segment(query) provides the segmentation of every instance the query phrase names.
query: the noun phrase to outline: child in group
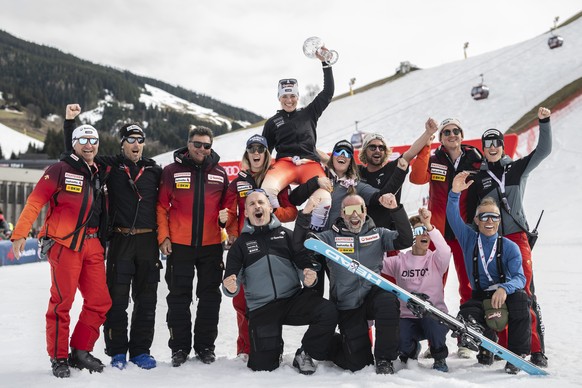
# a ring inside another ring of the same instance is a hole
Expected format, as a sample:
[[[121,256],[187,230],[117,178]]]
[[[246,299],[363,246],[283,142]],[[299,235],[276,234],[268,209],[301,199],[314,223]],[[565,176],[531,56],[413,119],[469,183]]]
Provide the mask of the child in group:
[[[444,289],[442,278],[448,267],[451,255],[451,250],[440,231],[431,224],[431,212],[424,208],[420,208],[418,216],[410,217],[410,222],[413,228],[414,242],[411,250],[384,259],[382,272],[396,279],[396,284],[408,291],[417,294],[425,294],[433,305],[444,312],[448,312],[444,299]],[[405,363],[409,359],[417,359],[420,349],[420,340],[428,339],[431,354],[434,359],[433,369],[443,372],[448,372],[446,361],[448,354],[448,349],[446,345],[446,336],[448,328],[429,317],[418,318],[408,309],[405,302],[401,301],[400,322],[400,360]],[[435,247],[435,252],[429,249],[431,239]]]

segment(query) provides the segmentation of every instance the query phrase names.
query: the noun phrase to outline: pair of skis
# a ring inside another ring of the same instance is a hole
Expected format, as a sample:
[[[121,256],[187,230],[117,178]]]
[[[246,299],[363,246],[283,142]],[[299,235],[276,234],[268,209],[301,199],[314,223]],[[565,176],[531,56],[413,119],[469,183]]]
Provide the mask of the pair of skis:
[[[393,294],[406,303],[408,307],[417,316],[429,315],[450,329],[453,333],[453,337],[459,338],[463,346],[476,350],[481,347],[489,351],[531,375],[547,375],[547,372],[484,336],[478,324],[460,320],[440,310],[424,299],[403,289],[385,279],[371,270],[325,243],[311,237],[304,242],[305,247],[320,254],[344,267],[351,272]]]

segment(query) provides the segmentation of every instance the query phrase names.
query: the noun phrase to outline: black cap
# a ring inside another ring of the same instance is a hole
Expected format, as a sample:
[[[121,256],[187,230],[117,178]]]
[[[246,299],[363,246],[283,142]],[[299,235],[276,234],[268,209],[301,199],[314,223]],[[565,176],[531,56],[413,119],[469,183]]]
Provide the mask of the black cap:
[[[482,142],[485,140],[494,140],[492,139],[504,140],[504,136],[502,132],[497,129],[492,128],[485,131],[482,136]]]
[[[354,150],[353,146],[350,141],[343,139],[345,140],[341,140],[334,145],[333,152],[343,149],[347,151],[353,155],[354,154]]]
[[[127,138],[131,135],[136,134],[141,136],[145,138],[145,133],[141,126],[135,123],[131,123],[133,124],[124,124],[119,131],[119,135],[121,139]]]

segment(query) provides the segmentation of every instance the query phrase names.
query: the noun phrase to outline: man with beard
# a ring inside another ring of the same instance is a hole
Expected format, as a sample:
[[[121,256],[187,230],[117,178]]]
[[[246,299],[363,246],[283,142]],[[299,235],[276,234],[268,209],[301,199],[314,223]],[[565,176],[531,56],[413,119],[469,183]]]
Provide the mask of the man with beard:
[[[330,271],[330,300],[335,303],[339,311],[339,327],[341,336],[336,336],[332,358],[335,364],[345,369],[356,371],[375,363],[377,374],[394,374],[393,361],[398,357],[399,329],[399,301],[394,295],[354,275],[338,264],[328,259],[327,263]],[[341,217],[337,218],[331,229],[317,234],[319,239],[359,262],[378,274],[382,268],[384,252],[391,250],[409,248],[412,244],[412,232],[405,210],[398,204],[393,194],[386,194],[386,207],[391,210],[391,214],[395,227],[395,231],[380,227],[376,227],[373,221],[368,217],[364,199],[358,195],[347,195],[341,203]],[[375,320],[376,336],[373,355],[371,349],[372,345],[368,333],[368,320]]]
[[[408,172],[408,166],[410,162],[423,148],[428,143],[434,138],[437,127],[425,125],[425,130],[422,134],[411,146],[411,147],[395,160],[389,161],[392,151],[387,145],[385,137],[382,134],[376,133],[367,134],[364,138],[363,144],[359,154],[359,159],[363,164],[358,166],[361,181],[367,183],[375,188],[380,189],[388,185],[386,192],[393,193],[396,197],[398,203],[400,203],[402,185]],[[368,210],[369,215],[373,219],[376,226],[391,228],[392,219],[390,217],[390,211],[378,203],[370,203]]]
[[[276,216],[265,192],[261,189],[256,189],[247,193],[245,200],[246,221],[240,235],[229,250],[223,284],[223,290],[226,296],[234,297],[243,284],[247,304],[251,345],[247,366],[254,371],[266,370],[271,371],[279,367],[283,325],[310,325],[303,338],[301,347],[297,350],[293,363],[300,373],[308,375],[313,374],[317,368],[312,359],[328,360],[330,347],[337,322],[337,311],[334,305],[311,290],[300,287],[302,282],[307,287],[313,286],[317,278],[315,270],[316,265],[308,255],[299,255],[293,250],[292,232],[282,226]]]
[[[201,126],[192,128],[188,135],[188,144],[174,152],[174,162],[163,169],[159,190],[157,207],[158,239],[160,251],[168,257],[165,277],[169,291],[167,298],[168,309],[167,322],[170,333],[169,346],[172,352],[172,366],[178,367],[186,362],[193,346],[197,358],[207,365],[215,361],[215,341],[217,337],[221,294],[219,289],[222,277],[223,265],[223,248],[221,242],[221,228],[225,228],[228,217],[226,198],[228,179],[226,172],[219,164],[220,156],[212,149],[213,133],[211,129]],[[194,340],[192,345],[192,321],[190,308],[193,295],[193,281],[197,270],[196,296],[198,301],[194,329]]]

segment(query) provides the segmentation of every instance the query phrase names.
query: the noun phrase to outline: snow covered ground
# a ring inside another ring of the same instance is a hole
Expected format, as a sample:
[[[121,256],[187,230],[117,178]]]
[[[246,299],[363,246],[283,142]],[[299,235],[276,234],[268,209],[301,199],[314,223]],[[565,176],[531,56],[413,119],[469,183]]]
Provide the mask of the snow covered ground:
[[[525,207],[530,223],[534,223],[542,208],[546,211],[540,228],[540,237],[533,255],[536,289],[546,328],[546,350],[550,364],[547,377],[532,377],[523,373],[511,377],[502,371],[504,362],[497,362],[491,367],[480,367],[474,359],[462,360],[455,357],[456,342],[449,338],[449,373],[445,374],[431,370],[432,360],[422,359],[404,366],[396,361],[397,374],[390,376],[377,376],[372,366],[355,373],[346,372],[326,362],[320,363],[316,374],[308,376],[299,375],[290,364],[305,328],[284,328],[285,352],[282,367],[273,372],[251,372],[236,356],[236,321],[230,299],[224,297],[220,315],[219,335],[216,344],[217,362],[209,366],[193,359],[179,368],[171,368],[167,328],[165,322],[167,290],[164,281],[160,282],[156,329],[152,353],[158,361],[157,369],[146,371],[131,365],[123,372],[109,367],[101,374],[73,370],[71,379],[58,381],[52,376],[45,348],[45,314],[50,283],[48,263],[40,263],[0,268],[0,387],[41,387],[58,385],[64,387],[177,387],[193,385],[200,387],[230,387],[243,385],[251,387],[328,387],[472,387],[486,385],[538,388],[580,386],[582,370],[579,366],[582,355],[582,339],[576,329],[582,325],[582,310],[579,306],[580,279],[582,271],[579,255],[582,245],[580,228],[582,189],[581,181],[582,101],[581,97],[552,116],[554,143],[552,154],[531,174],[525,198]],[[468,138],[478,137],[486,127],[495,126],[503,130],[553,91],[581,76],[582,21],[560,30],[567,41],[562,48],[550,52],[545,43],[546,36],[525,42],[523,51],[519,45],[484,55],[493,70],[510,59],[502,55],[505,50],[522,52],[523,60],[511,59],[523,65],[506,79],[485,76],[496,86],[488,100],[476,102],[467,98],[473,78],[468,76],[459,89],[442,86],[438,94],[445,100],[442,104],[437,96],[417,103],[421,108],[408,107],[413,98],[403,100],[391,125],[378,125],[377,129],[383,128],[393,144],[407,143],[415,137],[429,114],[439,119],[455,114],[468,124]],[[368,95],[367,105],[383,104],[388,109],[397,106],[390,95],[401,96],[408,90],[428,90],[439,87],[427,81],[432,78],[457,83],[453,75],[461,72],[461,67],[473,60],[475,74],[486,70],[476,65],[484,58],[474,58],[409,75],[386,92],[379,90],[350,98],[363,100]],[[327,110],[319,128],[321,149],[330,149],[337,140],[350,134],[337,131],[344,124],[326,125],[325,121],[350,113],[347,105],[340,109],[339,101]],[[218,138],[215,147],[225,160],[239,160],[247,137],[257,129]],[[446,300],[452,315],[458,311],[456,275],[451,274],[446,290]],[[104,345],[101,337],[96,345],[94,354],[105,362],[110,361],[103,351]],[[76,322],[81,299],[78,294],[71,321]],[[528,89],[540,83],[545,91]],[[418,189],[407,183],[404,192]],[[430,78],[423,78],[426,72],[434,72]]]
[[[274,372],[251,372],[236,356],[236,327],[234,311],[229,298],[223,298],[216,352],[219,360],[210,366],[193,359],[179,368],[171,368],[170,351],[167,346],[168,332],[165,323],[167,289],[164,282],[160,282],[156,329],[152,353],[158,361],[158,367],[147,372],[131,365],[123,372],[109,367],[100,375],[74,370],[70,379],[57,382],[52,375],[45,347],[44,318],[50,284],[48,263],[0,267],[0,387],[41,387],[58,384],[63,387],[174,387],[192,384],[201,387],[257,386],[264,387],[295,387],[303,385],[314,387],[336,386],[341,387],[417,387],[467,387],[488,385],[536,388],[578,386],[582,380],[582,370],[579,366],[582,355],[582,341],[575,328],[582,326],[582,311],[579,307],[579,282],[582,272],[579,255],[582,245],[579,221],[582,217],[582,208],[578,203],[582,197],[581,173],[579,145],[582,141],[582,97],[553,116],[554,146],[552,153],[530,176],[526,197],[526,210],[531,223],[543,208],[545,213],[540,229],[540,238],[534,252],[535,283],[546,329],[546,349],[550,364],[548,377],[532,377],[523,373],[511,377],[502,371],[503,362],[497,362],[491,367],[480,367],[475,360],[461,360],[454,355],[455,341],[449,338],[448,344],[452,354],[448,359],[450,372],[445,374],[431,370],[432,360],[422,359],[404,366],[399,361],[395,362],[397,373],[392,376],[377,376],[371,366],[355,373],[346,372],[326,362],[320,363],[317,373],[311,376],[299,375],[290,364],[305,328],[284,328],[285,352],[283,365]],[[458,311],[458,303],[456,277],[451,274],[446,290],[446,301],[453,315]],[[104,361],[110,360],[103,352],[104,345],[101,337],[93,353]],[[73,323],[77,319],[81,298],[79,294],[72,315]]]

